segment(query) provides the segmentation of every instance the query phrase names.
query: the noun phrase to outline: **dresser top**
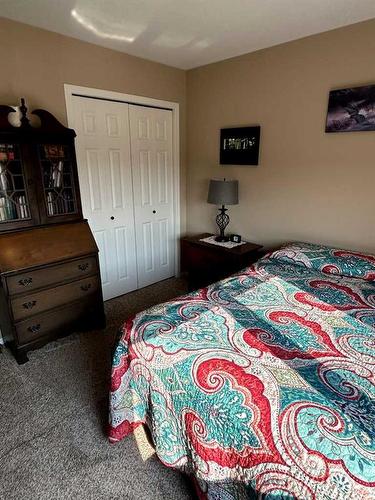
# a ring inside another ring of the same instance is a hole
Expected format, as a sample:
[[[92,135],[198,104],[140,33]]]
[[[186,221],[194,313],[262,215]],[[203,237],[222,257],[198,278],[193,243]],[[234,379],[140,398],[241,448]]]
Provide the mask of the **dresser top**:
[[[14,272],[43,265],[73,258],[97,252],[97,248],[93,237],[89,227],[86,221],[71,223],[54,225],[8,233],[0,234],[0,272],[5,273]]]

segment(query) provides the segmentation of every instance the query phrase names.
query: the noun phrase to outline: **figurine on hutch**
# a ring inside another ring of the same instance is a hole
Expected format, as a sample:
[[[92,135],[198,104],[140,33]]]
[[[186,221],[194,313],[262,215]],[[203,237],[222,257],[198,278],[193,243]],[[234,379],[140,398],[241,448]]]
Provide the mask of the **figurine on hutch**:
[[[0,104],[0,326],[3,338],[14,354],[19,363],[26,362],[28,352],[58,337],[75,331],[105,327],[105,320],[98,257],[98,249],[87,221],[83,219],[82,213],[74,142],[75,134],[74,130],[64,127],[49,111],[38,109],[31,113],[40,119],[40,127],[31,126],[24,99],[20,99],[20,126],[11,125],[9,118],[16,110],[12,107]]]

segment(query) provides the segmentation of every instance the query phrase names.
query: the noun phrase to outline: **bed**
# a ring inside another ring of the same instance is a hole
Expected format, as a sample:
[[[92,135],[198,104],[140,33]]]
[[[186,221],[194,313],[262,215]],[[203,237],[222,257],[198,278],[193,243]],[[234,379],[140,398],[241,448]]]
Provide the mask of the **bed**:
[[[303,243],[293,243],[269,254],[249,268],[211,286],[144,311],[125,323],[114,353],[111,386],[109,439],[116,443],[141,425],[146,425],[150,431],[157,455],[164,464],[193,475],[200,498],[217,499],[268,498],[331,499],[370,499],[375,495],[375,258],[370,255]]]

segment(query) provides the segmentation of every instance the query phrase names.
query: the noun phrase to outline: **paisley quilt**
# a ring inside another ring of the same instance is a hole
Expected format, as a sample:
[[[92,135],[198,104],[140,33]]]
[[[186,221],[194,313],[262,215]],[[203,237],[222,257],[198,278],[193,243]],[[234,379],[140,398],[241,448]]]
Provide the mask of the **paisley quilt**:
[[[110,441],[119,441],[139,425],[146,424],[150,430],[158,457],[166,465],[194,475],[202,498],[217,499],[267,498],[330,499],[374,499],[375,493],[375,283],[367,280],[322,272],[272,255],[240,273],[207,288],[154,307],[126,321],[113,358],[110,411]]]
[[[315,244],[298,242],[291,244],[286,244],[278,250],[271,253],[269,258],[293,263],[328,274],[335,274],[350,277],[362,278],[371,281],[375,281],[375,256],[358,252],[339,249],[329,247]]]

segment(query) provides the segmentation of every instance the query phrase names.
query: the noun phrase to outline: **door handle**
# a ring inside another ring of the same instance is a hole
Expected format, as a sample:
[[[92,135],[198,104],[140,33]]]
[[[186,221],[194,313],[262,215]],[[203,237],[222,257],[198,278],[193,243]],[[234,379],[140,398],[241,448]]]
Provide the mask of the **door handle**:
[[[111,216],[110,219],[113,220],[116,218],[113,216]]]
[[[152,214],[156,214],[156,210],[151,211],[154,213]]]

